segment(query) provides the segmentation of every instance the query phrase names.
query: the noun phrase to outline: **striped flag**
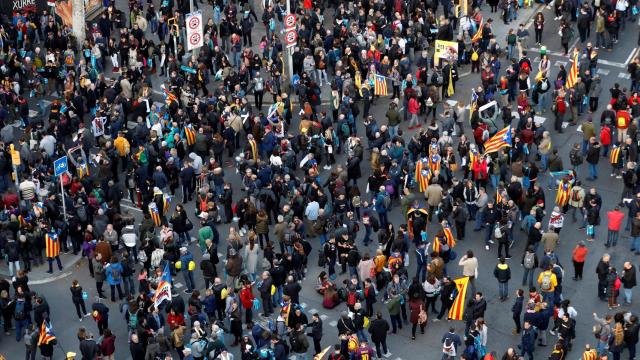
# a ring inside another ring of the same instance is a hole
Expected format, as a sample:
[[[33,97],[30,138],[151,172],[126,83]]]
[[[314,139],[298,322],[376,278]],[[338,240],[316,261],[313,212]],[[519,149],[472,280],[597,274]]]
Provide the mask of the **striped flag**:
[[[473,115],[474,112],[477,111],[478,106],[477,103],[479,97],[478,96],[476,92],[472,88],[472,93],[471,97],[470,108],[469,120],[471,121],[471,119]]]
[[[149,212],[151,217],[154,222],[155,226],[160,226],[161,224],[161,219],[156,204],[153,202],[152,201],[149,205]]]
[[[167,281],[161,281],[157,286],[156,290],[153,296],[152,301],[154,302],[154,306],[157,308],[166,300],[171,301],[172,296],[171,293],[171,283]]]
[[[38,340],[38,346],[45,344],[49,344],[52,341],[56,339],[56,337],[53,332],[50,324],[47,320],[43,320],[40,328],[40,332]]]
[[[167,214],[169,210],[172,197],[167,195],[163,195],[163,212],[165,215]]]
[[[46,248],[45,250],[46,254],[45,254],[47,258],[53,258],[57,256],[59,256],[60,250],[60,244],[58,236],[58,234],[54,232],[49,233],[45,234],[45,242]]]
[[[416,164],[415,176],[415,180],[418,185],[418,192],[424,192],[428,186],[430,178],[430,173],[428,165],[425,166],[426,159],[419,159]]]
[[[487,154],[495,152],[504,147],[508,147],[512,146],[511,131],[511,125],[498,132],[484,143],[484,147],[485,149],[484,153]]]
[[[163,90],[165,97],[165,102],[167,105],[167,106],[171,105],[172,102],[177,101],[177,96],[171,92],[166,88],[164,84],[162,84],[161,87],[162,91]]]
[[[469,279],[468,277],[463,277],[458,279],[454,280],[458,293],[449,311],[448,317],[453,320],[463,320],[464,310],[467,290]]]
[[[620,152],[621,148],[618,146],[614,145],[611,151],[610,156],[610,164],[613,165],[617,165],[620,160]]]
[[[573,60],[572,65],[567,76],[566,87],[567,89],[572,88],[575,84],[576,83],[579,72],[579,55],[577,52],[574,56]]]
[[[561,181],[558,187],[557,193],[556,196],[556,204],[560,206],[566,206],[570,198],[570,194],[571,190],[572,187],[570,183],[566,181]]]
[[[472,43],[475,42],[482,40],[483,36],[483,20],[482,18],[478,28],[478,29],[472,38]]]
[[[190,146],[195,144],[196,138],[196,132],[194,129],[192,124],[187,124],[184,129],[187,146]]]
[[[388,94],[388,90],[387,86],[386,79],[384,76],[377,74],[375,75],[374,84],[374,95],[381,96],[387,96]]]
[[[443,231],[445,235],[447,242],[450,248],[454,248],[456,245],[456,241],[454,237],[451,229],[449,225],[448,224],[444,226],[443,227]]]

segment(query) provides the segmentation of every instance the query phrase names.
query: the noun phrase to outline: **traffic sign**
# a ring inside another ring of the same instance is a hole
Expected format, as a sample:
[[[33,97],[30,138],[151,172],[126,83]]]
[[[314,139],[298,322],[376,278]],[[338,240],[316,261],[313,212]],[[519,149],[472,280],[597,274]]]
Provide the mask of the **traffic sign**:
[[[289,30],[285,35],[285,41],[287,46],[292,46],[296,43],[297,39],[297,34],[295,30]]]
[[[203,46],[203,29],[202,14],[199,10],[195,12],[189,13],[186,16],[186,21],[187,27],[186,32],[187,46],[187,50],[190,51],[199,48]]]
[[[62,156],[54,161],[54,174],[55,176],[59,176],[68,171],[68,160],[67,156]]]
[[[290,14],[292,13],[288,14],[284,17],[284,21],[285,29],[288,30],[295,27],[296,22],[296,18],[295,14]]]

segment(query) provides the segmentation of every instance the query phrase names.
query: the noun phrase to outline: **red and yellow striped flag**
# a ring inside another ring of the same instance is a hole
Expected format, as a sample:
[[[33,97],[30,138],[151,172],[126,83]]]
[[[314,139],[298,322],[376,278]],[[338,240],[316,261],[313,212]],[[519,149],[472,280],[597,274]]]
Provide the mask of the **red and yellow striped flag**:
[[[422,192],[426,191],[430,178],[430,172],[428,168],[425,164],[423,160],[419,159],[416,164],[415,176],[415,180],[418,186],[418,192]]]
[[[154,222],[155,226],[160,226],[161,224],[161,219],[156,204],[153,202],[152,201],[149,205],[149,212],[151,217]]]
[[[579,72],[579,55],[577,52],[574,56],[571,68],[567,76],[566,87],[567,89],[572,88],[575,84],[576,83]]]
[[[387,86],[386,79],[383,75],[376,74],[374,80],[374,95],[381,96],[387,96],[388,94],[388,90]]]
[[[556,204],[559,206],[566,206],[570,198],[571,186],[568,182],[563,181],[559,184],[556,197]]]
[[[456,245],[456,241],[454,237],[451,229],[449,225],[445,225],[447,226],[443,226],[443,231],[445,235],[447,242],[450,248],[454,248]]]
[[[53,258],[59,255],[60,251],[60,244],[58,236],[56,233],[49,233],[45,234],[45,254],[47,258]]]
[[[185,126],[184,130],[185,134],[186,142],[188,146],[194,145],[196,141],[196,132],[193,127],[192,124],[189,124]]]
[[[56,335],[53,335],[51,327],[49,323],[45,320],[43,320],[40,328],[40,332],[37,345],[39,346],[43,344],[48,344],[52,341],[56,339]]]
[[[468,277],[464,277],[454,280],[458,293],[456,297],[452,306],[449,311],[448,317],[453,320],[463,320],[464,309],[465,305],[466,296],[469,279]]]
[[[481,19],[481,21],[478,27],[478,29],[472,38],[472,43],[482,40],[483,36],[483,19]]]
[[[619,156],[620,158],[620,147],[614,145],[614,146],[611,151],[610,156],[610,164],[615,165],[620,161]]]

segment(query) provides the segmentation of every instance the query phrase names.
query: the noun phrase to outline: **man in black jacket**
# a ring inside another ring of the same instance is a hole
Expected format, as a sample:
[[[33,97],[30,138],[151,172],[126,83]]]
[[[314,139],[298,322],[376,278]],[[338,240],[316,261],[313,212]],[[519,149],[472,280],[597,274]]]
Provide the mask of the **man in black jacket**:
[[[609,272],[610,262],[609,264],[610,259],[610,255],[605,252],[602,257],[598,264],[596,269],[596,273],[598,277],[598,296],[601,300],[606,301],[607,276]]]
[[[315,356],[322,352],[321,343],[320,344],[323,334],[323,330],[322,328],[323,324],[321,319],[318,313],[314,313],[312,316],[312,320],[309,326],[311,328],[311,332],[306,335],[313,339],[314,349],[314,356]]]
[[[388,350],[386,340],[387,334],[390,329],[390,326],[387,320],[383,319],[381,312],[377,312],[375,319],[371,321],[368,331],[371,335],[371,340],[375,345],[378,358],[382,358],[383,354],[381,351],[381,347],[384,352],[384,356],[388,356]]]

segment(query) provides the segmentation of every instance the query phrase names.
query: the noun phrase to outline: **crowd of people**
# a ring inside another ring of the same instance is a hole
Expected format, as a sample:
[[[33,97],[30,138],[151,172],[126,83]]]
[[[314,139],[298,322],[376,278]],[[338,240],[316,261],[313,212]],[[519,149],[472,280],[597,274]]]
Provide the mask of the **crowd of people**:
[[[614,252],[622,234],[631,237],[630,253],[640,254],[640,206],[638,148],[640,57],[629,64],[630,86],[617,83],[605,94],[597,70],[599,49],[612,50],[624,26],[636,28],[637,2],[602,0],[590,4],[556,0],[553,23],[538,11],[531,22],[541,59],[535,67],[528,55],[529,30],[522,24],[498,39],[498,28],[518,21],[518,13],[537,4],[513,0],[456,2],[450,1],[292,1],[290,7],[297,15],[297,43],[291,50],[292,77],[286,69],[287,46],[281,38],[285,1],[194,1],[195,6],[214,10],[204,26],[204,45],[194,53],[185,51],[183,24],[191,3],[128,1],[128,7],[106,1],[102,14],[88,24],[85,40],[79,41],[62,18],[45,10],[4,13],[0,30],[0,151],[2,206],[0,213],[0,250],[8,266],[9,278],[0,280],[0,307],[5,338],[25,343],[26,358],[75,358],[75,353],[58,354],[50,320],[60,309],[49,308],[46,286],[37,291],[29,287],[29,272],[39,266],[63,270],[62,253],[81,254],[83,266],[72,271],[89,273],[96,285],[73,280],[69,293],[80,323],[78,338],[79,359],[116,359],[116,347],[125,337],[133,360],[170,359],[306,359],[308,353],[334,360],[383,358],[388,353],[387,338],[409,326],[414,341],[430,322],[461,320],[465,326],[451,325],[441,338],[442,359],[569,359],[619,359],[624,351],[634,360],[640,324],[628,306],[632,302],[637,269],[630,258],[619,265],[598,250],[596,239]],[[572,349],[580,303],[563,295],[563,282],[582,281],[585,267],[597,273],[597,297],[607,302],[609,313],[593,315],[593,337],[584,349]],[[515,336],[502,356],[488,346],[488,337],[498,325],[486,320],[487,300],[477,280],[479,274],[496,277],[499,301],[511,303]],[[327,338],[321,314],[306,312],[300,301],[304,279],[314,279],[324,309],[341,308],[337,323],[338,338]],[[542,37],[556,31],[573,66],[554,72]],[[616,208],[605,209],[597,187],[589,185],[605,170],[621,189]],[[571,146],[567,164],[555,139],[566,127],[579,124],[583,141]],[[469,67],[476,80],[470,100],[455,96],[460,69]],[[457,42],[457,53],[434,59],[436,41]],[[474,251],[497,251],[497,263],[480,264]],[[68,156],[68,171],[58,178],[53,160]],[[534,118],[544,113],[554,115],[553,130]],[[570,254],[558,252],[559,243],[579,240]],[[570,218],[584,233],[561,231]],[[124,201],[142,211],[141,219],[121,205]],[[112,330],[114,322],[126,323],[127,333]],[[523,268],[522,282],[512,279],[514,268]],[[607,240],[598,238],[602,221],[607,225]],[[585,261],[594,251],[600,259],[597,265]],[[167,282],[172,296],[159,302]],[[572,273],[559,258],[571,257]],[[488,17],[499,11],[503,25]],[[596,35],[595,47],[588,39],[592,28]],[[576,28],[580,42],[571,49]],[[184,293],[173,284],[184,283]]]

